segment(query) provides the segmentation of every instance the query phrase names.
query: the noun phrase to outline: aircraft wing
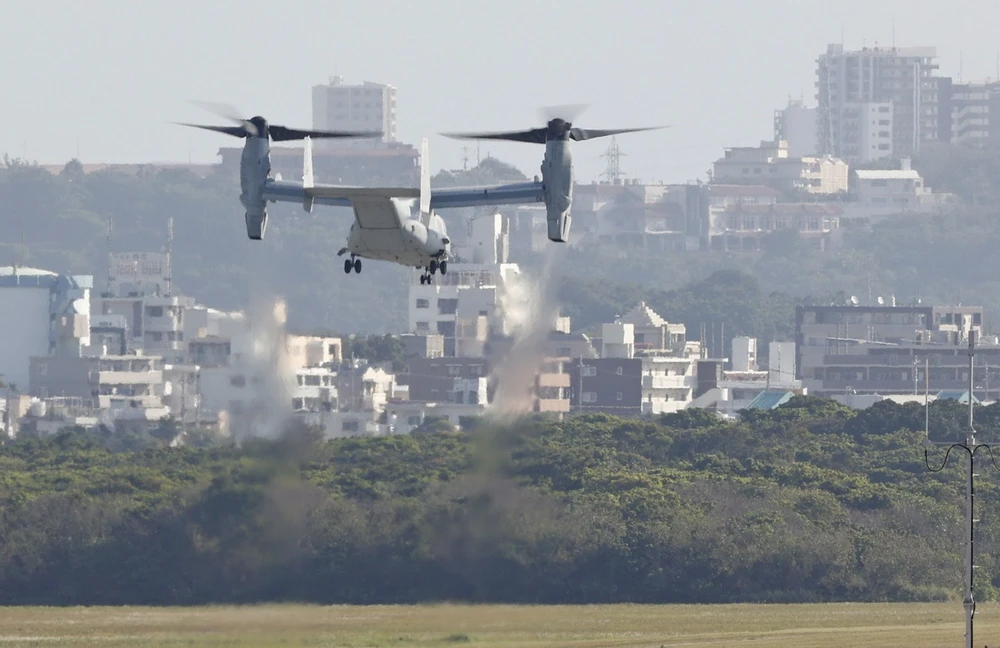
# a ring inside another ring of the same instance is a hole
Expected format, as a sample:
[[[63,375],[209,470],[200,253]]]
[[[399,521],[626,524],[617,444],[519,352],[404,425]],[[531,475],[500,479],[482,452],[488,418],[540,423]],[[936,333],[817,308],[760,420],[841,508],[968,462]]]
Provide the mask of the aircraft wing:
[[[388,202],[389,198],[408,199],[419,199],[419,188],[387,188],[326,185],[305,186],[301,183],[276,180],[271,180],[265,185],[263,196],[264,201],[289,202],[303,202],[310,201],[314,204],[351,207],[355,200],[382,198]]]
[[[387,188],[326,185],[304,186],[298,183],[283,181],[269,181],[265,187],[264,200],[284,202],[307,202],[314,204],[353,207],[356,223],[362,230],[381,231],[380,238],[386,238],[379,243],[385,250],[405,249],[400,231],[402,224],[400,214],[392,199],[418,199],[420,192],[420,188]]]
[[[300,183],[270,179],[264,189],[263,199],[267,201],[297,202],[335,206],[355,206],[363,200],[368,202],[380,198],[388,203],[390,198],[405,199],[420,199],[420,188],[399,187],[391,188],[340,186],[332,185],[318,185],[307,187]],[[431,190],[430,209],[439,209],[516,204],[544,203],[544,185],[540,181],[481,187],[444,188]]]
[[[486,205],[544,203],[544,185],[540,182],[526,182],[513,184],[482,187],[450,188],[435,189],[431,191],[430,208],[437,209],[468,207]]]

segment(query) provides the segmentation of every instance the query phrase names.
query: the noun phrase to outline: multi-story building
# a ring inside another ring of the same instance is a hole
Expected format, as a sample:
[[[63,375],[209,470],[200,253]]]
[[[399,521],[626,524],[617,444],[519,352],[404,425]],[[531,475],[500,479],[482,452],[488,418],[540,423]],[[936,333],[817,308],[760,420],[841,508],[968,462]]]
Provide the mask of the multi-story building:
[[[712,181],[724,183],[744,183],[763,184],[785,192],[803,191],[812,194],[837,194],[846,192],[849,186],[848,165],[844,160],[827,155],[822,157],[790,157],[787,140],[762,141],[760,147],[734,147],[725,150],[724,156],[714,162]]]
[[[788,155],[793,158],[812,157],[816,156],[818,151],[817,134],[817,108],[806,108],[801,100],[789,100],[786,108],[775,111],[774,120],[774,141],[788,141]]]
[[[169,363],[183,363],[187,347],[185,340],[185,311],[195,307],[195,299],[171,294],[170,267],[170,255],[163,253],[110,253],[109,259],[108,287],[98,296],[95,311],[102,316],[118,315],[125,319],[130,348],[142,349],[161,356]]]
[[[507,263],[508,246],[507,232],[503,217],[498,213],[471,220],[466,244],[455,249],[457,260],[449,262],[447,274],[436,276],[433,284],[422,284],[419,279],[422,272],[415,270],[411,273],[411,283],[409,293],[409,331],[418,335],[441,335],[444,339],[444,356],[481,355],[490,331],[505,335],[509,328],[504,307],[505,299],[520,274],[518,265]]]
[[[59,354],[78,356],[90,347],[90,292],[94,282],[92,276],[76,275],[63,275],[30,267],[0,267],[0,380],[18,385],[24,391],[29,383],[31,358]]]
[[[170,412],[163,404],[164,390],[163,357],[136,354],[74,357],[66,354],[31,358],[31,373],[30,384],[31,394],[39,398],[60,397],[75,397],[87,400],[103,410],[141,410],[146,413],[144,419],[157,420]]]
[[[910,156],[918,153],[923,142],[937,140],[939,136],[938,111],[938,82],[934,75],[939,66],[934,62],[937,55],[934,47],[881,48],[865,47],[858,51],[845,51],[841,44],[829,44],[826,52],[817,59],[817,86],[818,114],[817,125],[818,153],[832,155],[854,163],[890,156]],[[881,148],[886,142],[881,132],[891,132],[891,142],[886,150]],[[884,155],[872,157],[874,143],[876,152]],[[870,135],[873,131],[878,135],[874,140]],[[870,129],[873,116],[875,131]]]
[[[958,144],[969,144],[980,145],[992,141],[1000,141],[1000,81],[990,80],[975,83],[955,84],[948,81],[947,90],[942,83],[942,106],[943,120],[947,125],[947,138],[941,138]]]
[[[925,306],[894,306],[890,297],[890,305],[868,306],[828,306],[796,307],[796,376],[810,392],[819,395],[851,388],[857,391],[910,392],[920,387],[922,378],[914,372],[914,357],[922,357],[949,356],[967,340],[970,330],[981,335],[984,329],[984,311],[982,307],[958,306],[933,307]],[[952,389],[957,387],[946,382],[935,384],[935,376],[945,381],[945,373],[931,371],[931,389]]]
[[[313,127],[318,130],[355,131],[379,131],[383,132],[382,141],[391,142],[396,140],[396,109],[397,91],[395,87],[367,81],[359,85],[345,84],[342,76],[331,76],[328,84],[313,86],[312,91]],[[332,144],[333,139],[324,142],[329,146],[341,146],[341,143]]]
[[[923,180],[917,171],[911,168],[910,159],[904,158],[901,162],[901,170],[855,170],[855,182],[852,192],[858,203],[862,208],[887,210],[898,213],[910,211],[923,211],[926,205],[925,196],[930,192],[924,187]]]
[[[642,360],[634,357],[607,357],[599,358],[579,359],[569,366],[571,382],[571,410],[578,413],[606,413],[621,416],[636,416],[642,413]]]
[[[759,250],[763,236],[778,231],[793,231],[820,250],[825,250],[832,244],[840,226],[840,219],[844,212],[843,206],[831,203],[779,203],[768,205],[732,205],[724,213],[719,232],[712,236],[712,248],[726,250]]]

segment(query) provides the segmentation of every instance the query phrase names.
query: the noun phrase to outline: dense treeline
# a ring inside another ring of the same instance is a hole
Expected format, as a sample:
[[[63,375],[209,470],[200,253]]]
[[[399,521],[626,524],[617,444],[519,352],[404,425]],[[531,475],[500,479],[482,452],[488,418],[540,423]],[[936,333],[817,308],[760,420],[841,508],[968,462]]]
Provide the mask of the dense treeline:
[[[749,412],[741,422],[723,422],[697,409],[648,421],[591,415],[560,422],[537,419],[498,429],[484,422],[463,433],[437,423],[410,436],[320,441],[315,431],[291,426],[279,441],[254,440],[244,445],[170,448],[153,438],[146,449],[114,452],[114,437],[68,431],[47,440],[19,440],[0,449],[0,604],[167,604],[288,600],[362,603],[448,600],[517,602],[927,600],[956,596],[961,584],[962,487],[960,460],[935,475],[923,466],[923,408],[882,403],[858,413],[828,401],[803,396],[772,412]],[[980,601],[995,597],[1000,501],[992,467],[979,480]],[[955,402],[933,403],[930,422],[938,439],[962,435],[963,408]],[[1000,433],[1000,406],[977,411],[981,439]]]

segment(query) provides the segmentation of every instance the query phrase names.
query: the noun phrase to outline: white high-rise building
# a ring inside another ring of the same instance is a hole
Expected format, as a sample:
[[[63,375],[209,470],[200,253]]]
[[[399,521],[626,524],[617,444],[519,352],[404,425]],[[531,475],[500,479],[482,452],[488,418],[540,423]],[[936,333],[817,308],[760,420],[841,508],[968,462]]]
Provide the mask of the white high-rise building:
[[[480,357],[490,330],[505,335],[510,333],[508,320],[520,314],[503,311],[520,309],[519,295],[510,293],[524,288],[517,280],[521,273],[517,264],[507,263],[508,233],[505,220],[499,213],[470,220],[465,244],[453,248],[457,257],[447,263],[447,274],[434,274],[434,283],[427,285],[419,282],[420,271],[413,269],[409,294],[409,332],[422,335],[437,334],[444,336],[445,356]]]
[[[879,149],[881,142],[875,143],[880,156],[912,156],[918,152],[922,143],[938,139],[938,81],[934,74],[938,67],[934,60],[937,56],[935,47],[864,47],[858,51],[845,51],[842,45],[832,43],[817,61],[817,99],[819,104],[817,130],[819,153],[832,155],[854,162],[871,160],[871,141],[864,141],[863,134],[873,128],[877,134],[887,130],[891,139],[891,149]],[[882,106],[892,104],[887,116]],[[873,110],[876,123],[871,125]]]
[[[812,157],[818,153],[817,133],[817,108],[806,108],[801,100],[790,100],[786,108],[775,111],[774,124],[774,140],[788,142],[788,156],[793,158]]]
[[[316,85],[312,89],[313,127],[318,130],[382,131],[382,142],[396,142],[396,101],[397,91],[395,87],[367,81],[359,85],[347,85],[342,76],[333,76],[327,85]],[[370,140],[321,140],[316,144],[329,146],[360,145],[374,141]]]

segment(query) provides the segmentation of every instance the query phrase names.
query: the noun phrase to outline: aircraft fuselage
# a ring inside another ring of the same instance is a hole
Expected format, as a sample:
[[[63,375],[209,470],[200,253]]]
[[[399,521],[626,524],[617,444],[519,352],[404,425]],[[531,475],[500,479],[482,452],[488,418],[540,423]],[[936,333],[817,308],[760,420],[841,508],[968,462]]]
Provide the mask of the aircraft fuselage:
[[[409,207],[402,201],[393,200],[392,203],[398,214],[401,226],[383,229],[363,228],[355,221],[351,227],[345,252],[361,258],[386,261],[417,268],[428,268],[432,261],[438,263],[449,260],[450,242],[445,232],[429,227],[419,220],[409,217]]]

